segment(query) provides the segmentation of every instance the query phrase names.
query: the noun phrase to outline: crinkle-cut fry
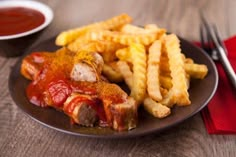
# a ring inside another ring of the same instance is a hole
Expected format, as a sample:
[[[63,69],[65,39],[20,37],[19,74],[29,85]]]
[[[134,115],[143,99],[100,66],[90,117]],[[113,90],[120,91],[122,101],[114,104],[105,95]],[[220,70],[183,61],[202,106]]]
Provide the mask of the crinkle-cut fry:
[[[161,29],[156,33],[138,34],[131,34],[119,32],[112,31],[106,30],[94,30],[90,31],[85,34],[86,37],[84,38],[87,40],[103,40],[110,41],[124,45],[129,45],[133,43],[139,43],[145,45],[149,45],[154,41],[157,39],[161,38],[166,31],[167,30]]]
[[[173,107],[176,102],[176,97],[175,99],[174,94],[172,88],[166,93],[164,94],[166,95],[164,95],[162,100],[159,102],[163,105],[171,108],[172,107]]]
[[[93,42],[88,42],[83,44],[77,45],[72,43],[72,44],[68,46],[68,49],[73,52],[85,51],[90,52],[100,52],[104,49],[99,45],[101,44],[99,44],[95,41]]]
[[[160,101],[162,98],[162,96],[160,90],[160,82],[159,78],[160,72],[160,68],[159,66],[161,54],[161,46],[162,44],[160,40],[156,40],[156,41],[152,43],[152,44],[149,48],[148,60],[147,71],[147,91],[150,97],[156,101]]]
[[[186,63],[184,64],[193,64],[194,63],[193,59],[189,58],[185,58],[184,62]]]
[[[203,64],[189,63],[185,63],[184,68],[187,74],[189,74],[191,78],[201,79],[205,78],[206,74],[207,76],[208,70],[207,66]]]
[[[139,43],[144,45],[148,45],[152,43],[157,37],[157,35],[155,34],[136,34],[138,35],[131,34],[127,34],[119,32],[110,32],[106,31],[106,33],[104,35],[105,39],[109,40],[125,45],[129,45],[133,43]]]
[[[186,58],[184,61],[184,69],[187,74],[190,75],[191,78],[200,79],[204,79],[208,72],[208,69],[206,65],[202,64],[198,64],[194,63],[192,59]],[[169,65],[168,60],[167,58],[163,58],[165,59],[161,59],[160,63],[160,67],[161,75],[167,75],[167,77],[170,73]]]
[[[168,89],[164,88],[161,87],[160,90],[163,97],[165,97],[168,93]]]
[[[159,33],[157,32],[162,31],[162,28],[160,28],[155,24],[148,24],[144,26],[144,30],[145,28],[146,32],[153,33]],[[166,33],[165,33],[161,36],[160,36],[159,40],[162,40],[166,35]]]
[[[170,116],[171,111],[169,107],[165,106],[160,103],[157,102],[153,100],[149,97],[148,97],[144,99],[144,104],[143,104],[146,111],[147,111],[155,117],[159,118],[163,118],[168,116],[169,114]]]
[[[125,46],[118,43],[112,42],[113,41],[108,41],[102,40],[104,41],[99,40],[101,41],[97,41],[98,45],[101,47],[101,52],[99,53],[110,53],[108,54],[113,53],[111,54],[115,55],[116,50],[120,49],[124,47],[125,47]]]
[[[172,82],[171,77],[166,76],[164,75],[160,75],[160,83],[161,87],[168,89],[171,89],[172,87]]]
[[[118,49],[116,52],[116,56],[119,60],[124,61],[128,61],[126,62],[132,63],[132,56],[127,46],[126,48]]]
[[[114,52],[110,52],[112,53],[99,53],[101,54],[103,59],[105,63],[113,62],[113,61],[117,60],[117,58]]]
[[[115,53],[117,49],[123,48],[124,46],[118,43],[111,42],[111,41],[98,40],[96,41],[90,41],[86,43],[85,41],[84,44],[80,44],[78,41],[78,44],[74,44],[76,41],[68,45],[68,49],[74,52],[77,52],[82,50],[90,52],[98,52],[103,56],[104,62],[111,62],[115,60],[117,58]],[[81,43],[83,43],[82,41]]]
[[[159,28],[155,25],[156,26],[152,25],[146,25],[145,28],[136,26],[131,24],[126,24],[125,26],[124,24],[120,30],[120,32],[131,34],[147,34],[154,33],[158,33],[158,31],[162,30]]]
[[[155,24],[148,24],[144,26],[144,30],[145,28],[146,32],[153,33],[157,33],[163,29],[164,28],[160,28]],[[164,34],[160,37],[160,41],[161,40],[166,36],[166,33]]]
[[[190,86],[190,75],[186,73],[185,78],[186,76],[186,80],[187,88],[188,90]]]
[[[80,36],[85,34],[86,33],[91,30],[108,30],[115,29],[122,26],[123,25],[131,22],[132,20],[132,19],[129,15],[125,14],[121,14],[121,15],[116,16],[107,20],[95,23],[85,26],[68,30],[61,33],[57,36],[56,41],[56,45],[60,46],[64,46],[73,41]]]
[[[99,41],[94,41],[96,44],[97,49],[96,52],[99,52],[102,56],[105,63],[112,62],[117,59],[116,55],[115,53],[117,49],[120,49],[124,47],[124,46],[118,43],[116,43],[111,41],[97,40]]]
[[[114,61],[112,62],[106,63],[116,71],[120,73],[119,70],[118,65],[118,61]]]
[[[175,94],[173,88],[169,89],[169,91],[163,91],[163,88],[162,91],[163,99],[159,102],[164,105],[169,107],[173,107],[173,106],[177,101],[177,97],[176,99]],[[188,74],[185,75],[186,79],[186,81],[185,79],[187,86],[188,89],[190,85],[190,78]],[[171,81],[171,77],[170,80]],[[169,82],[171,83],[173,82]]]
[[[146,91],[146,80],[147,82],[146,73],[147,66],[146,62],[147,58],[145,48],[142,44],[140,44],[134,43],[130,45],[129,50],[132,55],[133,71],[133,84],[131,90],[131,96],[136,100],[138,104],[141,104],[143,101],[145,97]]]
[[[166,76],[170,76],[170,75],[169,60],[167,55],[165,51],[163,49],[164,46],[162,46],[162,51],[160,59],[160,72],[161,76],[165,75]]]
[[[130,24],[125,24],[127,25],[123,25],[120,30],[120,32],[125,33],[136,34],[149,33],[151,32],[146,31],[144,28],[140,27]]]
[[[102,41],[103,37],[101,33],[98,33],[101,31],[97,31],[98,30],[94,31],[89,31],[82,36],[78,37],[75,41],[72,42],[67,46],[69,50],[73,51],[74,52],[81,51],[79,50],[84,49],[88,48],[88,50],[98,51],[100,52],[104,51],[104,43],[106,43]]]
[[[125,45],[129,45],[133,43],[139,43],[145,45],[149,45],[154,41],[158,39],[164,34],[165,34],[166,30],[162,29],[156,33],[152,33],[140,34],[130,34],[118,32],[114,32],[104,31],[105,33],[104,32],[105,39],[120,43],[121,44]]]
[[[123,61],[118,61],[117,63],[119,71],[123,77],[123,78],[125,82],[129,88],[130,89],[132,88],[133,82],[133,74],[127,62]]]
[[[161,59],[160,64],[160,71],[161,75],[168,75],[166,76],[170,75],[170,72],[168,60],[164,61]]]
[[[149,32],[152,33],[157,33],[163,30],[163,28],[159,28],[156,24],[148,24],[144,26],[144,29]],[[165,33],[163,34],[159,37],[159,40],[161,40],[161,42],[166,35],[166,33]]]
[[[100,53],[115,53],[117,49],[123,48],[124,46],[125,45],[121,45],[121,44],[110,41],[100,40],[97,40],[93,41],[88,42],[94,44],[95,48],[96,46],[96,51],[98,51]],[[80,46],[79,44],[77,49],[80,49],[81,45]]]
[[[87,39],[86,36],[82,36],[78,38],[74,41],[67,45],[67,48],[71,51],[76,52],[81,50],[81,46],[82,47],[85,45],[90,44],[90,40]]]
[[[179,40],[176,35],[172,34],[171,35],[167,35],[164,39],[165,50],[166,50],[168,56],[170,69],[171,71],[172,83],[172,87],[171,89],[173,93],[174,100],[175,100],[177,105],[181,106],[190,105],[191,103],[191,101],[189,99],[188,87],[186,77],[186,73],[184,69],[184,61],[182,57],[180,48],[180,44]]]
[[[130,34],[137,34],[135,35],[140,34],[157,34],[161,33],[163,35],[158,35],[159,37],[160,38],[166,34],[162,32],[165,31],[166,33],[166,30],[164,29],[159,28],[154,24],[150,24],[145,26],[144,28],[140,27],[130,24],[126,24],[125,26],[124,24],[120,30],[120,32]]]
[[[103,66],[102,73],[107,77],[109,81],[119,83],[117,82],[121,82],[123,81],[123,77],[119,71],[117,70],[116,70],[109,65],[108,64],[104,64]]]
[[[155,32],[159,30],[160,28],[155,24],[146,24],[144,27],[145,30],[147,30]]]
[[[92,36],[93,31],[89,32],[88,32],[84,35],[78,38],[74,41],[67,45],[68,49],[74,52],[80,51],[80,50],[85,48],[88,47],[89,49],[90,50],[94,50],[92,49],[99,51],[99,52],[103,51],[103,47],[102,42],[101,40],[95,40],[99,37],[97,37],[97,32],[96,35],[96,39],[94,40],[92,40],[93,34]],[[102,38],[99,35],[100,39]]]

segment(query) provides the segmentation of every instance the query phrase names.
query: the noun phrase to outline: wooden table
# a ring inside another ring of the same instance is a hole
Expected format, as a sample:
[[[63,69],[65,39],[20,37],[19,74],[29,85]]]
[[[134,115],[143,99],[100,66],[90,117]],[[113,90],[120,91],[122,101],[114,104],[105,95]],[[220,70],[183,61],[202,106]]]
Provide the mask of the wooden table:
[[[0,156],[5,157],[17,156],[22,157],[30,156],[34,157],[39,156],[88,156],[92,157],[99,156],[110,156],[114,157],[123,156],[143,156],[147,157],[156,156],[189,156],[208,156],[229,157],[236,156],[236,136],[232,135],[209,135],[206,130],[200,114],[198,114],[177,126],[158,134],[149,135],[142,137],[130,139],[116,140],[91,139],[78,137],[65,134],[46,127],[34,121],[24,114],[15,104],[11,98],[8,88],[8,79],[11,68],[18,58],[6,58],[0,57],[0,141]],[[236,33],[236,24],[235,20],[236,14],[236,1],[232,0],[174,0],[150,0],[146,1],[128,0],[118,0],[114,1],[110,0],[96,0],[92,1],[84,0],[41,0],[53,9],[55,16],[52,23],[35,44],[57,34],[63,30],[97,21],[103,20],[118,14],[125,12],[132,16],[135,24],[141,25],[147,23],[155,23],[171,32],[173,32],[189,40],[199,40],[199,11],[204,10],[211,21],[218,25],[224,38],[226,38]]]

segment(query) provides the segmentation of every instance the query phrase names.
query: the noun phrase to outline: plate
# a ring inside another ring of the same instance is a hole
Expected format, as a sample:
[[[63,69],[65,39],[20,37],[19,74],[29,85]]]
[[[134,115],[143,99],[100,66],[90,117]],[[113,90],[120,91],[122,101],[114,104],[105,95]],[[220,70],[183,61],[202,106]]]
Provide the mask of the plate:
[[[17,106],[33,119],[42,124],[46,126],[62,132],[74,135],[89,137],[102,138],[124,138],[141,136],[153,133],[158,133],[164,130],[174,126],[182,122],[197,113],[206,106],[213,96],[216,90],[218,82],[218,74],[215,65],[211,59],[199,48],[190,43],[184,39],[180,38],[181,44],[181,48],[187,57],[191,57],[197,63],[202,64],[206,64],[209,71],[207,76],[202,80],[198,80],[192,79],[189,91],[191,105],[186,107],[173,107],[171,115],[163,119],[158,119],[153,117],[149,114],[142,108],[139,109],[139,121],[136,129],[128,131],[120,132],[114,131],[109,128],[93,127],[93,128],[78,126],[80,125],[72,125],[69,118],[62,112],[57,111],[52,108],[47,108],[47,109],[36,106],[30,103],[27,98],[25,92],[26,87],[30,83],[20,73],[20,68],[23,57],[14,65],[10,74],[9,81],[9,85],[10,93]],[[26,55],[32,52],[41,51],[53,51],[59,48],[54,44],[55,36],[33,47],[28,50],[25,54]]]

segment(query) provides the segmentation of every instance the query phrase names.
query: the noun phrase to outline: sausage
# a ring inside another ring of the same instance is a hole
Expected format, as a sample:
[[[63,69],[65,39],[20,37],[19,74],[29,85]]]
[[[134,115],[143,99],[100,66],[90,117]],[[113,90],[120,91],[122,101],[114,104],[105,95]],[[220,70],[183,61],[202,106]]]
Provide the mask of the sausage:
[[[84,95],[76,93],[74,93],[70,96],[69,96],[64,104],[63,109],[64,112],[76,123],[83,126],[93,126],[98,122],[99,118],[97,112],[93,106],[96,102],[95,101],[92,97],[88,95]]]
[[[82,81],[95,82],[99,80],[100,80],[101,73],[103,65],[104,64],[103,59],[99,54],[95,52],[93,54],[91,51],[90,56],[91,57],[93,58],[89,61],[83,60],[78,61],[80,62],[75,63],[71,71],[70,76],[74,81]]]

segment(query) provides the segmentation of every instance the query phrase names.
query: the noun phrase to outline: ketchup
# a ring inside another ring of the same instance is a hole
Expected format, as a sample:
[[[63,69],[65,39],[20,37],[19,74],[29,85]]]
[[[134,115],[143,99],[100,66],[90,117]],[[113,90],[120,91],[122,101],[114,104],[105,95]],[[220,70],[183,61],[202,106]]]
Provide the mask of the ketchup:
[[[11,35],[22,33],[33,29],[39,26],[44,23],[45,19],[44,15],[38,11],[37,10],[21,7],[9,7],[7,8],[0,8],[0,36]]]

